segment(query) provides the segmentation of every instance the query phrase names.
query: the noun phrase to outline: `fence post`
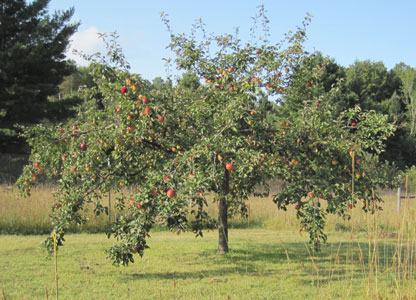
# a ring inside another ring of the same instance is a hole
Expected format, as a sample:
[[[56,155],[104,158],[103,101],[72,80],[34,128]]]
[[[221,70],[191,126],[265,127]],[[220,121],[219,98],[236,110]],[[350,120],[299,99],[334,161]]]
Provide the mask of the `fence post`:
[[[400,213],[401,205],[401,186],[399,186],[397,192],[397,212]]]
[[[109,221],[111,224],[111,189],[109,189],[108,194],[108,215]],[[111,165],[110,163],[110,159],[109,157],[107,162],[108,164],[108,165],[109,170]]]

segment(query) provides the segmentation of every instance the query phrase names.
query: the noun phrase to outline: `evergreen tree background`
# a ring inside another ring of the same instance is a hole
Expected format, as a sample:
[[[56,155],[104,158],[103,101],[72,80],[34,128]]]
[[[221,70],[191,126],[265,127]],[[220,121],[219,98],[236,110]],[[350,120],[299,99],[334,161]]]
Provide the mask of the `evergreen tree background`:
[[[49,0],[38,0],[28,3],[24,0],[1,0],[0,5],[0,152],[21,152],[24,142],[18,138],[18,129],[14,126],[18,124],[27,125],[34,124],[44,121],[54,121],[68,116],[71,112],[70,107],[77,102],[71,99],[66,103],[52,100],[48,97],[58,94],[59,86],[65,77],[71,74],[75,69],[75,65],[66,60],[65,53],[70,41],[70,37],[77,31],[79,23],[69,23],[75,9],[48,14],[48,8]]]

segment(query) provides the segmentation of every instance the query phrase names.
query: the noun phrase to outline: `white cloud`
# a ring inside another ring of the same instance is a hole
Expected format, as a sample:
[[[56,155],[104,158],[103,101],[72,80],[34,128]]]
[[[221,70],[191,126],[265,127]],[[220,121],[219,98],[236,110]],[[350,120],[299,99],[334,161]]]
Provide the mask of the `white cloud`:
[[[72,36],[71,41],[70,47],[66,54],[67,58],[75,61],[79,65],[85,65],[86,61],[82,57],[77,54],[73,54],[73,50],[77,50],[86,54],[92,54],[100,50],[103,44],[101,40],[99,39],[98,34],[98,29],[95,27],[90,27],[82,31],[77,32]]]

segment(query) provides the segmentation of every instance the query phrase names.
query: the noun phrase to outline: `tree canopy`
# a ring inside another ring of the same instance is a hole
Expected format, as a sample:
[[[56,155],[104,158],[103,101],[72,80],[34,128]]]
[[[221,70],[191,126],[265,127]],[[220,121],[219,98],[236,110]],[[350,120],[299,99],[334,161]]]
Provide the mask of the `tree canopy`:
[[[9,151],[13,144],[18,143],[15,124],[34,124],[51,117],[50,108],[56,107],[48,100],[48,96],[57,94],[58,86],[66,75],[68,75],[74,70],[74,66],[65,61],[65,53],[71,37],[78,27],[79,23],[69,23],[74,11],[72,8],[66,11],[58,11],[49,16],[47,8],[49,0],[38,0],[28,3],[24,0],[5,0],[0,3],[0,147],[2,151]]]
[[[306,18],[302,27],[287,36],[282,43],[272,44],[266,39],[260,44],[244,44],[236,35],[206,36],[199,22],[194,27],[203,33],[202,39],[195,37],[196,30],[190,35],[172,33],[168,21],[164,19],[171,36],[170,48],[175,54],[173,64],[184,73],[179,80],[155,80],[152,84],[128,72],[128,65],[115,38],[109,42],[109,57],[91,56],[90,70],[96,86],[83,91],[87,100],[76,119],[59,126],[38,126],[28,129],[26,135],[33,149],[29,164],[18,182],[22,191],[28,193],[39,177],[45,175],[57,182],[59,186],[52,214],[52,218],[59,245],[63,244],[65,231],[71,223],[80,224],[88,221],[84,214],[86,207],[93,204],[95,214],[107,212],[108,208],[103,203],[103,195],[111,189],[119,194],[114,207],[119,211],[107,235],[115,237],[120,241],[107,252],[115,264],[127,264],[133,260],[134,252],[143,255],[151,228],[157,223],[176,231],[191,230],[201,236],[203,229],[217,226],[219,237],[219,253],[228,252],[228,217],[236,213],[246,214],[246,201],[250,196],[258,194],[258,187],[263,186],[267,194],[269,179],[276,178],[283,181],[282,192],[273,196],[278,208],[285,209],[288,204],[296,205],[302,228],[309,232],[312,244],[317,248],[326,239],[324,228],[326,214],[333,212],[348,217],[348,210],[357,204],[361,198],[364,211],[375,209],[380,198],[373,189],[388,183],[383,177],[366,172],[360,161],[368,151],[378,154],[383,150],[383,141],[394,131],[394,125],[387,123],[387,117],[371,111],[363,112],[357,107],[335,114],[330,100],[337,92],[336,87],[323,94],[311,95],[299,110],[293,111],[288,115],[279,115],[274,109],[273,99],[291,90],[291,74],[305,55],[302,45],[305,39]],[[210,198],[218,203],[218,218],[216,222],[206,210]],[[305,78],[322,77],[320,69],[314,69],[305,74]],[[312,87],[307,78],[303,83],[303,95]],[[48,238],[44,244],[52,250],[52,239]],[[267,24],[263,11],[258,15]],[[322,201],[327,201],[327,207],[321,206]]]

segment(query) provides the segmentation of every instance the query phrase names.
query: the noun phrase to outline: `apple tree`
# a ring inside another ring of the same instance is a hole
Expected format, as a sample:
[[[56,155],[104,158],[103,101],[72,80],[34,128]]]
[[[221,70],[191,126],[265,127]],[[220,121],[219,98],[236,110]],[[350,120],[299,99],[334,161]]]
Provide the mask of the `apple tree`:
[[[52,208],[52,219],[59,246],[63,244],[65,232],[70,224],[82,224],[88,221],[85,215],[86,208],[92,205],[96,214],[106,213],[109,209],[103,203],[103,195],[111,190],[118,194],[114,208],[118,211],[107,234],[120,241],[107,252],[115,264],[127,264],[134,261],[133,253],[143,255],[151,228],[158,224],[175,231],[191,230],[201,236],[203,229],[217,226],[219,237],[218,253],[228,253],[228,218],[235,213],[246,213],[246,201],[262,184],[266,191],[270,179],[278,177],[285,182],[285,189],[274,199],[281,208],[295,202],[302,206],[298,215],[306,224],[314,215],[310,207],[317,207],[303,199],[312,193],[325,195],[331,212],[342,211],[347,194],[342,192],[342,185],[348,190],[340,168],[346,164],[350,150],[356,153],[370,149],[379,150],[379,142],[390,132],[380,116],[370,113],[362,115],[358,109],[349,111],[338,119],[332,120],[331,107],[323,105],[307,105],[303,112],[296,113],[281,124],[270,121],[271,100],[279,99],[290,87],[290,74],[304,53],[302,46],[308,17],[298,30],[287,35],[282,42],[272,46],[268,40],[267,21],[261,8],[259,17],[266,26],[261,44],[243,43],[236,35],[206,36],[202,25],[197,23],[191,35],[173,33],[165,17],[165,22],[171,35],[170,47],[176,56],[172,61],[182,73],[182,79],[169,81],[156,89],[150,83],[129,72],[129,67],[114,36],[108,43],[108,55],[90,56],[90,70],[96,85],[83,91],[86,103],[80,110],[77,118],[58,127],[35,126],[26,130],[26,136],[33,150],[28,164],[18,182],[23,192],[28,193],[40,176],[46,176],[57,183],[56,202]],[[310,228],[312,240],[321,241],[324,237],[323,218]],[[217,222],[207,213],[208,195],[217,201],[219,209]],[[363,192],[364,187],[373,183],[370,174],[361,174],[363,185],[351,189]],[[48,250],[52,250],[52,238],[45,241]],[[328,164],[327,159],[339,161],[339,165]],[[202,37],[195,36],[198,29]],[[352,120],[360,125],[352,126]]]
[[[242,43],[238,38],[231,35],[207,37],[200,42],[194,35],[172,35],[171,49],[176,53],[176,66],[195,79],[194,84],[174,83],[163,85],[156,91],[139,77],[128,72],[128,65],[115,39],[108,42],[108,55],[90,57],[90,67],[96,86],[84,91],[87,102],[75,120],[56,128],[40,125],[26,130],[26,136],[33,150],[30,161],[19,181],[22,190],[28,192],[41,174],[55,180],[60,188],[56,193],[56,202],[52,208],[52,219],[59,245],[63,244],[65,231],[71,223],[82,224],[88,221],[84,213],[86,206],[92,203],[96,214],[106,213],[109,209],[103,205],[103,195],[111,189],[119,195],[114,206],[119,211],[108,234],[121,241],[109,250],[109,255],[118,265],[133,261],[133,252],[143,255],[150,229],[156,224],[161,224],[173,230],[192,230],[198,235],[202,235],[202,229],[214,227],[216,222],[206,212],[208,193],[219,203],[218,229],[220,254],[228,252],[228,218],[233,214],[246,212],[245,200],[273,175],[274,163],[270,161],[271,145],[273,134],[267,121],[267,110],[259,105],[269,93],[276,94],[287,85],[284,70],[290,69],[303,53],[301,45],[305,37],[304,28],[300,28],[279,45],[268,45],[266,40],[261,46]],[[215,53],[210,53],[209,43],[215,43]],[[50,237],[45,243],[52,250],[52,241]]]

